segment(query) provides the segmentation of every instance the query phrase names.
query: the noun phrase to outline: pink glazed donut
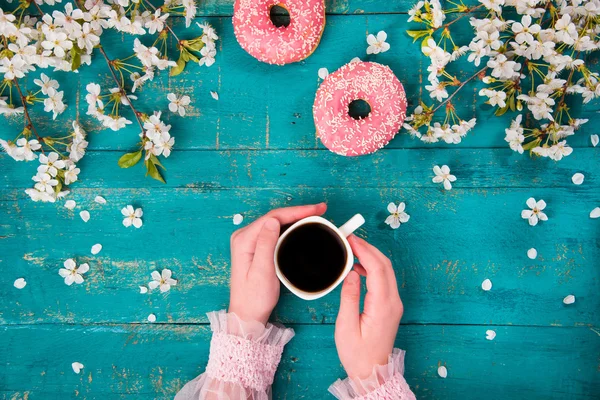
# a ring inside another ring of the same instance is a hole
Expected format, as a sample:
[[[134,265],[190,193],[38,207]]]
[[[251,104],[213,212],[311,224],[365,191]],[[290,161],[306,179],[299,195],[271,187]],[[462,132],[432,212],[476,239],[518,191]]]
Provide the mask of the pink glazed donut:
[[[354,61],[347,64],[325,78],[317,92],[313,107],[314,119],[318,135],[325,146],[333,152],[345,156],[355,156],[373,153],[388,144],[399,130],[406,116],[407,101],[405,92],[402,85],[389,67],[373,62]],[[355,119],[348,114],[350,102],[359,99],[366,101],[371,108],[369,115],[362,119]]]
[[[325,11],[324,0],[236,0],[234,8],[233,23],[235,36],[243,49],[258,60],[271,64],[283,65],[289,63],[300,61],[311,55],[318,45],[325,25]],[[270,19],[270,10],[275,5],[283,7],[290,13],[290,24],[286,27],[276,27]]]

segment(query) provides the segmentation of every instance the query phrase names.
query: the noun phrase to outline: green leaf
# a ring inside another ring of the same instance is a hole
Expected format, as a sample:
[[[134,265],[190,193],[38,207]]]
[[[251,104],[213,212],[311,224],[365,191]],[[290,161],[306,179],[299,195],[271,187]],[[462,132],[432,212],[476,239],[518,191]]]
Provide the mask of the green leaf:
[[[514,94],[513,94],[509,96],[509,99],[508,104],[511,110],[511,111],[515,111],[515,98]]]
[[[413,44],[415,42],[422,37],[426,37],[430,36],[431,30],[427,29],[425,30],[407,30],[408,35],[414,39]]]
[[[180,58],[185,62],[188,62],[190,60],[189,55],[190,53],[185,48],[181,48]]]
[[[135,165],[140,161],[142,154],[142,150],[140,149],[139,151],[125,154],[119,159],[118,164],[121,168],[129,168]]]
[[[497,109],[495,113],[496,116],[500,116],[507,112],[508,108],[509,108],[508,105],[507,106],[500,108]]]
[[[527,151],[527,150],[531,150],[536,147],[541,143],[541,138],[537,138],[537,139],[522,145],[523,149]]]
[[[81,51],[76,44],[74,44],[70,51],[71,55],[72,62],[71,60],[71,68],[73,71],[78,69],[81,64]]]
[[[187,57],[188,55],[189,60],[193,61],[197,63],[199,62],[199,59],[193,54],[189,52],[187,52]]]
[[[60,193],[60,192],[62,189],[63,185],[61,180],[58,180],[58,183],[54,188],[56,194]]]
[[[186,48],[187,48],[194,51],[198,51],[199,52],[204,46],[204,42],[200,41],[194,42],[188,41]]]
[[[166,169],[160,162],[156,156],[157,155],[152,154],[150,157],[150,161],[157,166],[159,166],[163,169],[166,170]]]
[[[182,49],[180,56],[176,63],[178,64],[176,66],[171,68],[169,75],[171,76],[175,76],[179,74],[184,70],[186,63],[186,62],[183,58],[184,52],[186,52],[186,51]]]
[[[159,171],[157,169],[155,164],[149,160],[145,162],[147,170],[146,176],[150,175],[149,176],[163,183],[167,183],[166,182]]]

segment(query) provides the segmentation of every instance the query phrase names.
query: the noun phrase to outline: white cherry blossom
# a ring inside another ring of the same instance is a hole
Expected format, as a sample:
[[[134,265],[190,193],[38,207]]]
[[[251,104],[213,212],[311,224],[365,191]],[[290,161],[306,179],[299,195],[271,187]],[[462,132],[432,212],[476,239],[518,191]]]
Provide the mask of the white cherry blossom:
[[[140,228],[143,223],[141,217],[143,216],[143,212],[141,208],[134,209],[132,205],[128,205],[120,211],[125,218],[123,220],[123,224],[125,227],[129,227],[133,225],[136,228]]]
[[[411,218],[405,211],[405,202],[400,202],[397,206],[392,202],[388,204],[387,209],[391,215],[386,218],[385,223],[393,229],[399,228],[402,223],[406,223]]]
[[[368,48],[367,49],[367,54],[377,54],[385,52],[390,49],[390,45],[386,41],[387,37],[387,33],[384,31],[379,31],[376,36],[370,33],[367,37]]]
[[[435,183],[442,183],[445,190],[452,190],[452,182],[456,181],[456,177],[450,173],[450,169],[447,165],[443,165],[441,168],[437,165],[433,167],[433,171],[435,175],[432,180]]]
[[[190,104],[191,100],[189,96],[185,95],[178,97],[173,93],[168,93],[167,98],[170,102],[168,107],[171,112],[177,113],[181,116],[185,116],[186,109],[185,108]]]
[[[538,24],[532,24],[532,17],[529,15],[525,15],[521,18],[521,22],[514,22],[512,25],[512,30],[516,35],[515,39],[517,43],[531,43],[534,39],[533,35],[540,32],[541,28]]]
[[[42,73],[41,74],[39,79],[34,79],[34,83],[40,87],[43,94],[47,95],[50,88],[55,90],[59,88],[59,85],[57,81],[53,79],[50,79],[46,74]]]
[[[29,140],[25,138],[19,138],[16,143],[17,147],[15,151],[16,155],[20,158],[27,161],[31,161],[37,158],[38,156],[34,151],[40,150],[42,146],[37,139],[33,139]]]
[[[86,263],[82,264],[78,267],[73,259],[67,259],[64,263],[64,268],[59,269],[59,275],[64,278],[64,283],[69,286],[74,283],[79,284],[83,283],[84,279],[82,275],[89,271],[89,265]]]
[[[526,201],[527,206],[531,209],[522,211],[521,216],[523,219],[527,219],[530,225],[533,226],[537,225],[539,221],[547,221],[548,219],[547,215],[543,211],[546,207],[546,201],[542,200],[537,201],[532,197]]]
[[[169,269],[163,269],[161,273],[157,271],[152,271],[151,275],[153,279],[148,285],[149,289],[153,290],[160,287],[160,292],[166,292],[170,290],[171,286],[175,286],[178,281],[172,278],[172,271]]]

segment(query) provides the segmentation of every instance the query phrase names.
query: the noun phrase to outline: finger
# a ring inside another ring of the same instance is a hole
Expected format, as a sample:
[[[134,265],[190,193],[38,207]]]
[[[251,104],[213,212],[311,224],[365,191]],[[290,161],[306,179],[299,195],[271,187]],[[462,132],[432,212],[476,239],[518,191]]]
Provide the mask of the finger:
[[[245,237],[251,238],[255,237],[262,228],[263,225],[266,218],[276,218],[281,226],[293,223],[301,219],[311,216],[319,216],[325,213],[327,206],[324,202],[318,204],[283,208],[275,209],[266,214],[245,228],[239,234]]]
[[[341,332],[356,332],[360,331],[360,327],[359,323],[360,319],[360,276],[354,271],[350,271],[343,283],[341,293],[341,298],[339,311],[336,323],[336,331]]]
[[[251,273],[255,271],[269,275],[275,275],[274,256],[275,248],[279,237],[280,227],[279,221],[274,218],[266,218],[260,231],[257,238],[257,242],[253,260],[251,266]]]
[[[361,276],[367,277],[367,273],[365,269],[361,264],[357,263],[356,262],[353,266],[353,270],[354,270]]]
[[[377,249],[355,235],[351,235],[348,239],[353,252],[360,262],[367,274],[367,289],[370,295],[375,298],[385,300],[389,294],[390,285],[388,281],[389,277],[388,269],[391,269],[382,258],[382,254]]]
[[[311,205],[299,206],[275,209],[268,213],[266,216],[271,217],[277,218],[282,226],[283,225],[293,223],[301,219],[311,216],[319,216],[325,213],[327,207],[326,203],[322,202],[317,204]]]

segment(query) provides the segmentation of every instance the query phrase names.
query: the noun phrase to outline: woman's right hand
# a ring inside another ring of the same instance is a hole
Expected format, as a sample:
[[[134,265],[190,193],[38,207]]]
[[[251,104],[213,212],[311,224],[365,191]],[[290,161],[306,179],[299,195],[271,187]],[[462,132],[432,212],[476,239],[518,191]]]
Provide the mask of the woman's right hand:
[[[387,364],[389,356],[392,352],[398,328],[403,312],[403,307],[398,290],[394,272],[390,260],[376,248],[357,236],[351,235],[348,239],[354,254],[359,261],[345,279],[342,287],[340,307],[335,328],[335,340],[339,358],[348,375],[352,379],[364,379],[371,375],[374,366]],[[361,282],[360,275],[366,276],[367,291],[362,314],[360,312]]]

